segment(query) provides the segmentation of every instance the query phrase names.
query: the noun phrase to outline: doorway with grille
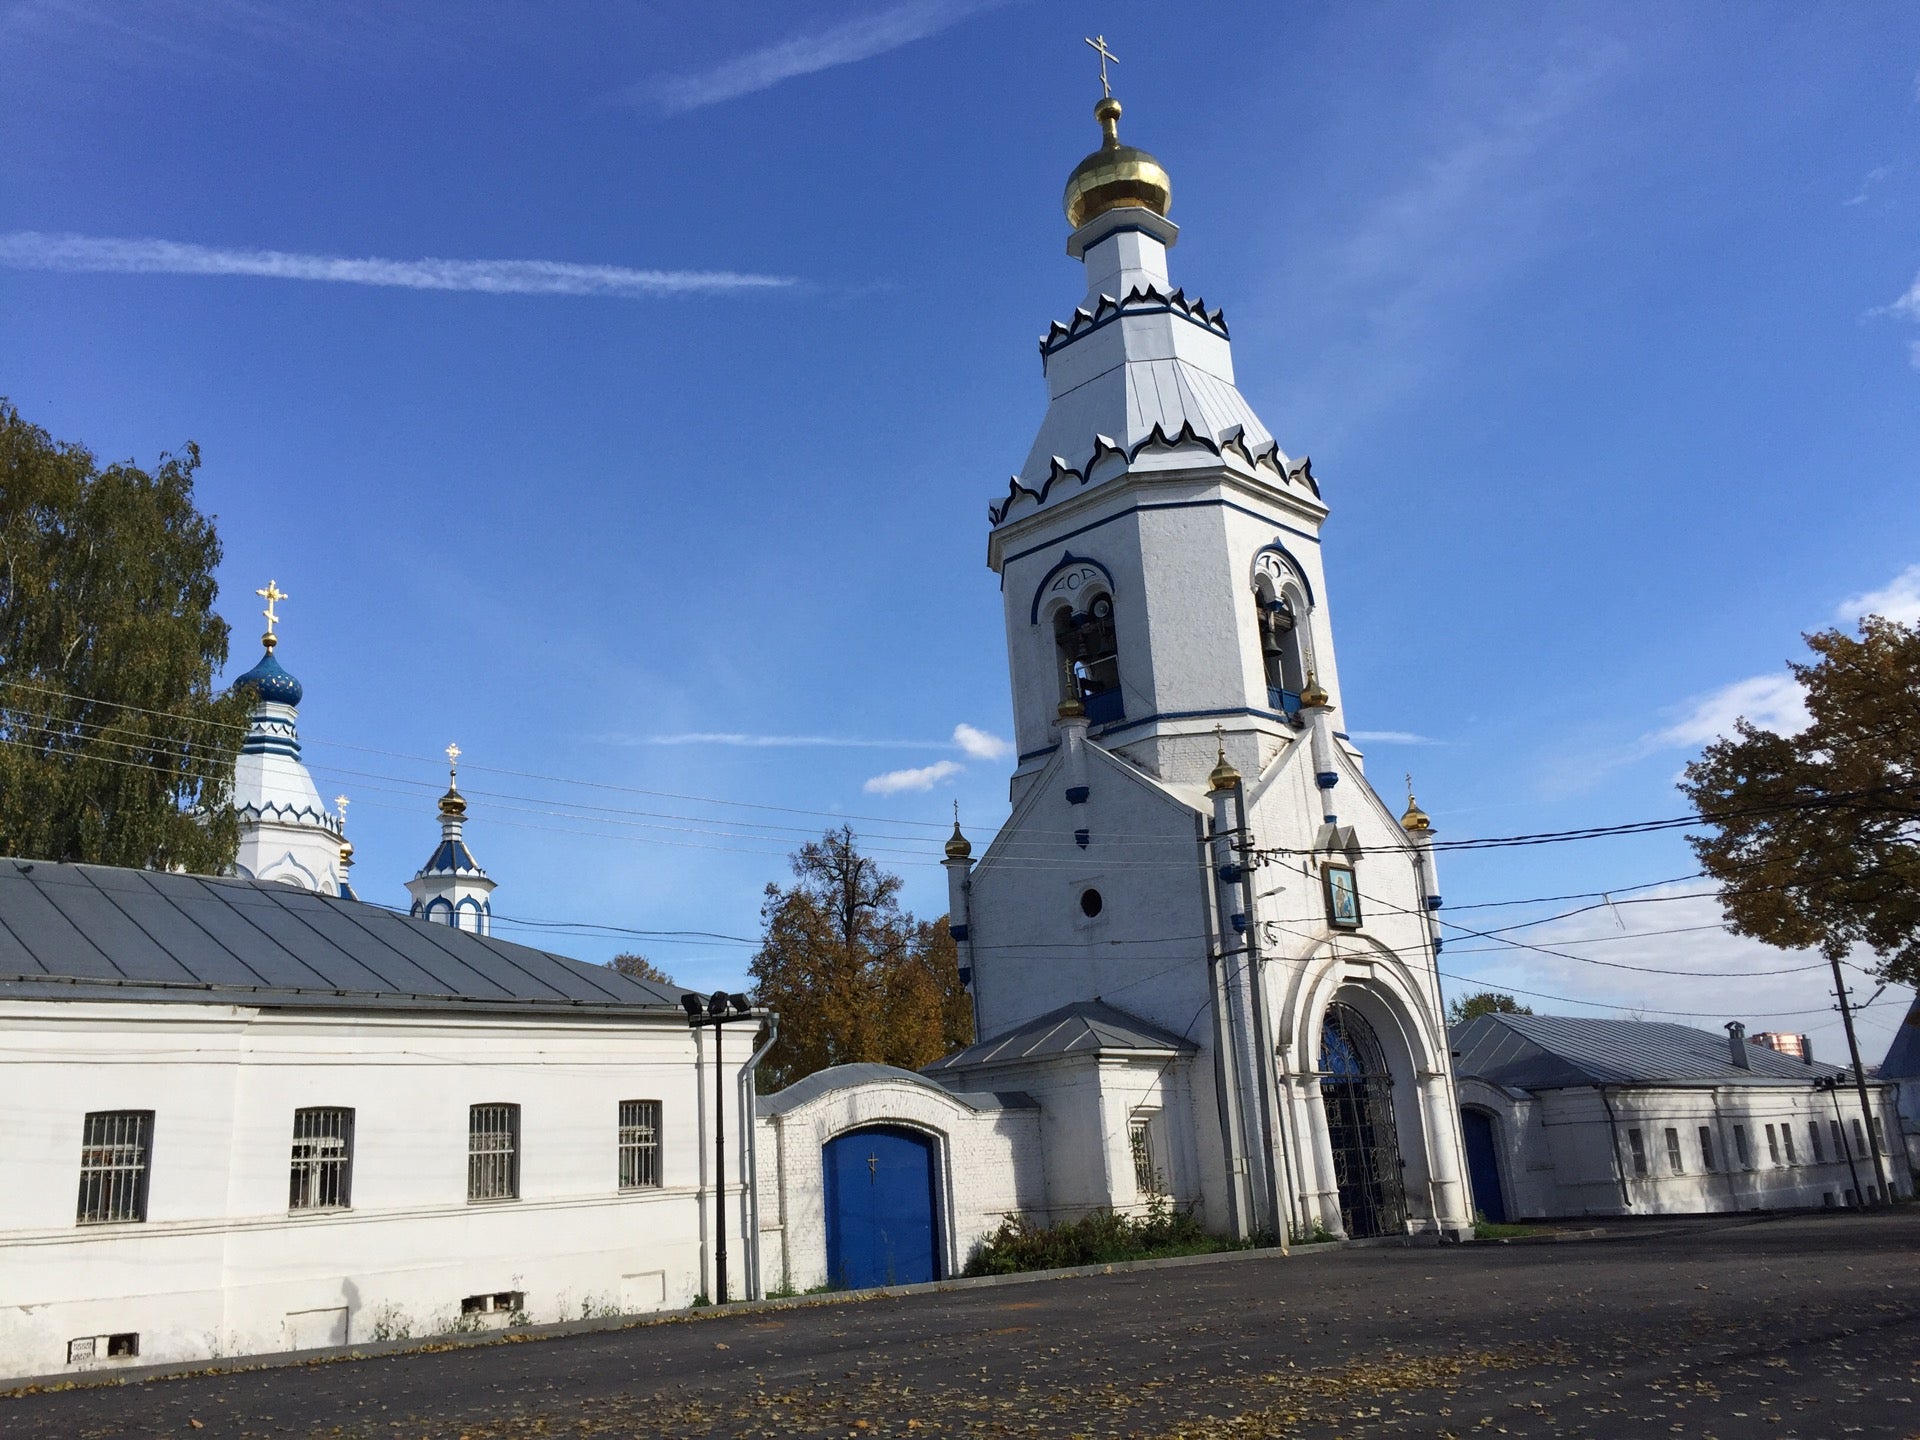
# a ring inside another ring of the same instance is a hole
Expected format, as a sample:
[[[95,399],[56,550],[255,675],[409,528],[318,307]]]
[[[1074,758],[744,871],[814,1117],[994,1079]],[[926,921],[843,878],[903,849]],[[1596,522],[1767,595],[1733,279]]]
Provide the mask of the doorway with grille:
[[[1406,1226],[1406,1203],[1393,1100],[1393,1081],[1378,1037],[1370,1023],[1350,1006],[1337,1002],[1329,1004],[1323,1026],[1320,1061],[1321,1089],[1343,1225],[1349,1239],[1404,1234]]]

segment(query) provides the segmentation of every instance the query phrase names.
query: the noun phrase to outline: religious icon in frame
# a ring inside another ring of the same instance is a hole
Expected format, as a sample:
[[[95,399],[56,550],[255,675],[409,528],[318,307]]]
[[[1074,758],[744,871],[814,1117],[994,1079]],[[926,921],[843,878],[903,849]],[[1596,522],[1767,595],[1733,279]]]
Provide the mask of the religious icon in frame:
[[[1351,865],[1329,864],[1322,867],[1329,923],[1337,928],[1356,929],[1361,925],[1361,915],[1355,870]]]

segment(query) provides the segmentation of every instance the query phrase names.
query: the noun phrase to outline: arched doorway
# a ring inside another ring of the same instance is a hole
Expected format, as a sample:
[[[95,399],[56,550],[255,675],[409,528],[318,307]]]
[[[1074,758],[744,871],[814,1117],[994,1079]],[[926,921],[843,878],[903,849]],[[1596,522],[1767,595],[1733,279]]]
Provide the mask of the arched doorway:
[[[940,1278],[933,1139],[924,1133],[893,1126],[873,1126],[850,1131],[829,1140],[823,1148],[828,1278],[833,1286],[850,1289],[923,1282]]]
[[[1501,1180],[1494,1117],[1483,1110],[1463,1107],[1461,1114],[1475,1211],[1492,1223],[1507,1223],[1508,1217]]]
[[[1343,1224],[1349,1238],[1404,1234],[1406,1210],[1401,1160],[1393,1108],[1392,1081],[1378,1037],[1371,1026],[1353,1007],[1337,1002],[1328,1006],[1323,1028],[1320,1062],[1322,1093]]]

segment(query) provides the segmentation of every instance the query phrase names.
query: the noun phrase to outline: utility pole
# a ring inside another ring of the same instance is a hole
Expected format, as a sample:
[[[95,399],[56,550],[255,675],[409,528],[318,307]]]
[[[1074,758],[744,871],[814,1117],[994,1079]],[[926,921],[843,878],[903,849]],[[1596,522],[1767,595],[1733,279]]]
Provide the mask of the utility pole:
[[[725,1114],[727,1099],[722,1056],[724,1026],[729,1023],[750,1022],[757,1026],[765,1017],[753,1008],[747,996],[718,991],[706,1000],[688,993],[680,998],[691,1028],[711,1028],[714,1034],[715,1062],[715,1304],[728,1303],[728,1267],[725,1144]]]
[[[1835,983],[1835,991],[1846,1037],[1857,1091],[1861,1105],[1867,1143],[1873,1162],[1880,1204],[1889,1203],[1892,1198],[1881,1145],[1877,1142],[1873,1124],[1875,1114],[1870,1099],[1854,1025],[1848,987],[1842,973],[1840,959],[1829,956]]]

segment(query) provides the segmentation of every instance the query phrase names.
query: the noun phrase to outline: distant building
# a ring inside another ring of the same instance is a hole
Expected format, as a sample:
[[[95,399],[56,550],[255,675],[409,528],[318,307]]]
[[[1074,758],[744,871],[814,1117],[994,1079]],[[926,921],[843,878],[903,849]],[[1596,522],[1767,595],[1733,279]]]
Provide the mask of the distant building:
[[[1894,1085],[1870,1084],[1873,1112],[1864,1115],[1848,1070],[1791,1059],[1769,1047],[1676,1024],[1495,1013],[1453,1027],[1452,1037],[1475,1205],[1488,1220],[1842,1206],[1877,1197],[1871,1146],[1883,1148],[1895,1195],[1912,1194]]]
[[[1920,994],[1915,999],[1898,1030],[1880,1067],[1878,1077],[1883,1084],[1890,1084],[1897,1090],[1901,1117],[1906,1129],[1906,1160],[1913,1173],[1920,1177]]]
[[[1801,1033],[1762,1031],[1748,1037],[1751,1044],[1767,1047],[1779,1053],[1804,1062],[1810,1062],[1813,1057],[1811,1044],[1808,1036]]]

